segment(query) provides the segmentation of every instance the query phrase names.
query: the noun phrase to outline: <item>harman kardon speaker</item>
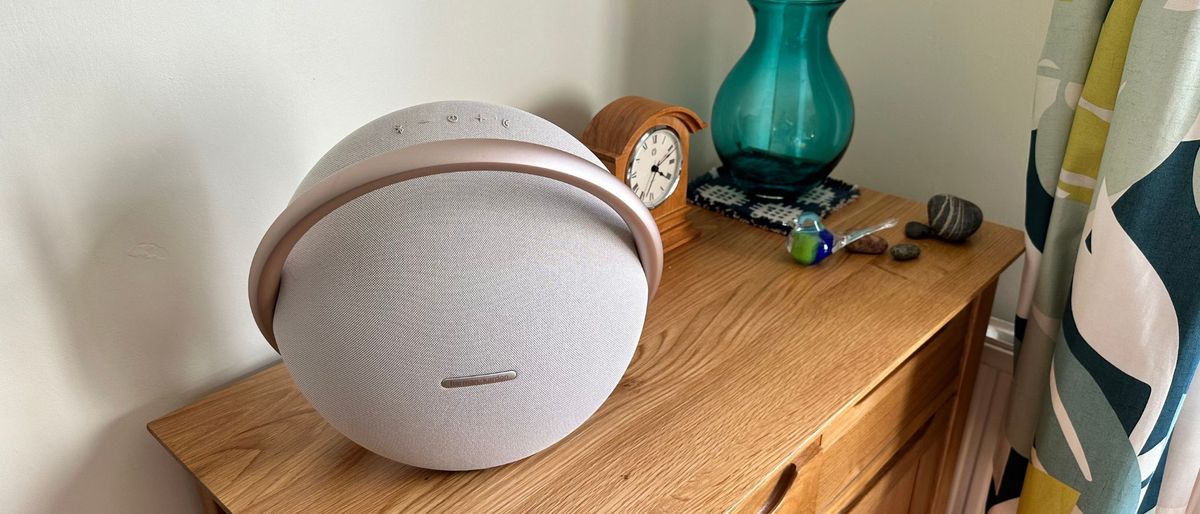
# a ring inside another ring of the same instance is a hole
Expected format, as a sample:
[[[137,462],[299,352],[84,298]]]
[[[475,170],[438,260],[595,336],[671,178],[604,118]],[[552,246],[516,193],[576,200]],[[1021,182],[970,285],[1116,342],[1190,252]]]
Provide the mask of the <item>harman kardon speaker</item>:
[[[579,427],[608,397],[629,365],[662,269],[662,248],[656,224],[643,204],[576,139],[548,121],[511,107],[456,100],[419,105],[383,116],[358,129],[332,148],[305,177],[288,206],[268,229],[254,256],[249,282],[251,311],[263,335],[280,353],[297,386],[318,413],[343,435],[369,450],[405,464],[440,470],[480,469],[516,461],[549,447]]]

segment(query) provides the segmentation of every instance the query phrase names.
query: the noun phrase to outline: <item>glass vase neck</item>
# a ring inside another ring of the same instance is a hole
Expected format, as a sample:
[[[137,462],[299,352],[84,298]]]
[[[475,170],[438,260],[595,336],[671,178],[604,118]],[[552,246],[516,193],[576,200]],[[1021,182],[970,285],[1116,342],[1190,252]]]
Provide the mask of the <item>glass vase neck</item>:
[[[769,5],[782,6],[810,6],[827,5],[840,6],[846,0],[747,0],[753,6],[765,6]]]
[[[756,16],[756,25],[760,26],[764,22],[789,22],[794,21],[798,18],[803,18],[813,23],[817,23],[828,26],[834,13],[843,5],[843,0],[826,1],[778,0],[749,0],[749,4]]]
[[[773,44],[772,41],[782,41],[780,50],[784,52],[799,52],[806,46],[808,51],[829,52],[828,43],[828,33],[833,15],[843,5],[843,0],[827,1],[822,2],[798,0],[748,0],[755,15],[755,33],[752,44]]]

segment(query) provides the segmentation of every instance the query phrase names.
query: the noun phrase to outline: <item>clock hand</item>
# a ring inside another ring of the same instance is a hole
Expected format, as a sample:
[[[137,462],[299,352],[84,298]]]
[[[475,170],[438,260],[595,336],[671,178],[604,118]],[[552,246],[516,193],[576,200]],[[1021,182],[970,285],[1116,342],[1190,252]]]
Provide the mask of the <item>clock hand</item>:
[[[672,147],[656,165],[657,166],[661,166],[663,162],[665,162],[670,155],[675,151],[675,147]]]
[[[671,176],[665,173],[660,170],[660,164],[655,164],[651,166],[650,170],[652,174],[656,174],[664,177],[670,180]]]
[[[656,177],[658,173],[657,169],[657,165],[651,167],[651,173],[652,171],[651,179],[647,187],[646,193],[649,193],[652,189],[653,184]]]

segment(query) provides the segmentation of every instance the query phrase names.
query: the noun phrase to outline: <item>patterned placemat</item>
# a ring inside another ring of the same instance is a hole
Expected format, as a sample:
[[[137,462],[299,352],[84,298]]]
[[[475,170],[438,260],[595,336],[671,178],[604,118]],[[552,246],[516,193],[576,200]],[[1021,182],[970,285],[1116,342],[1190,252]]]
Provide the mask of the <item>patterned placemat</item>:
[[[859,197],[858,186],[837,179],[828,177],[808,190],[805,194],[790,202],[760,200],[753,197],[740,188],[728,174],[717,168],[713,169],[689,185],[688,199],[689,203],[773,232],[787,234],[791,228],[791,221],[802,211],[817,212],[822,218]]]

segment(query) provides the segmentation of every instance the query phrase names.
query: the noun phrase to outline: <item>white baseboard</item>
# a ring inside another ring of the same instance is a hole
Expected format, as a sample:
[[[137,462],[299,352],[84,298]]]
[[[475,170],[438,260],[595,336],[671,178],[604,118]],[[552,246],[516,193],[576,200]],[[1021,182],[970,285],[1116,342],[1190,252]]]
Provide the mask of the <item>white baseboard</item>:
[[[1007,407],[1009,389],[1011,385],[1014,341],[1013,323],[992,317],[988,327],[976,382],[968,412],[948,508],[948,513],[975,514],[981,512],[990,482],[993,456],[999,443]]]
[[[991,316],[985,337],[992,343],[1008,350],[1011,353],[1015,343],[1015,335],[1014,324],[1010,321]]]

